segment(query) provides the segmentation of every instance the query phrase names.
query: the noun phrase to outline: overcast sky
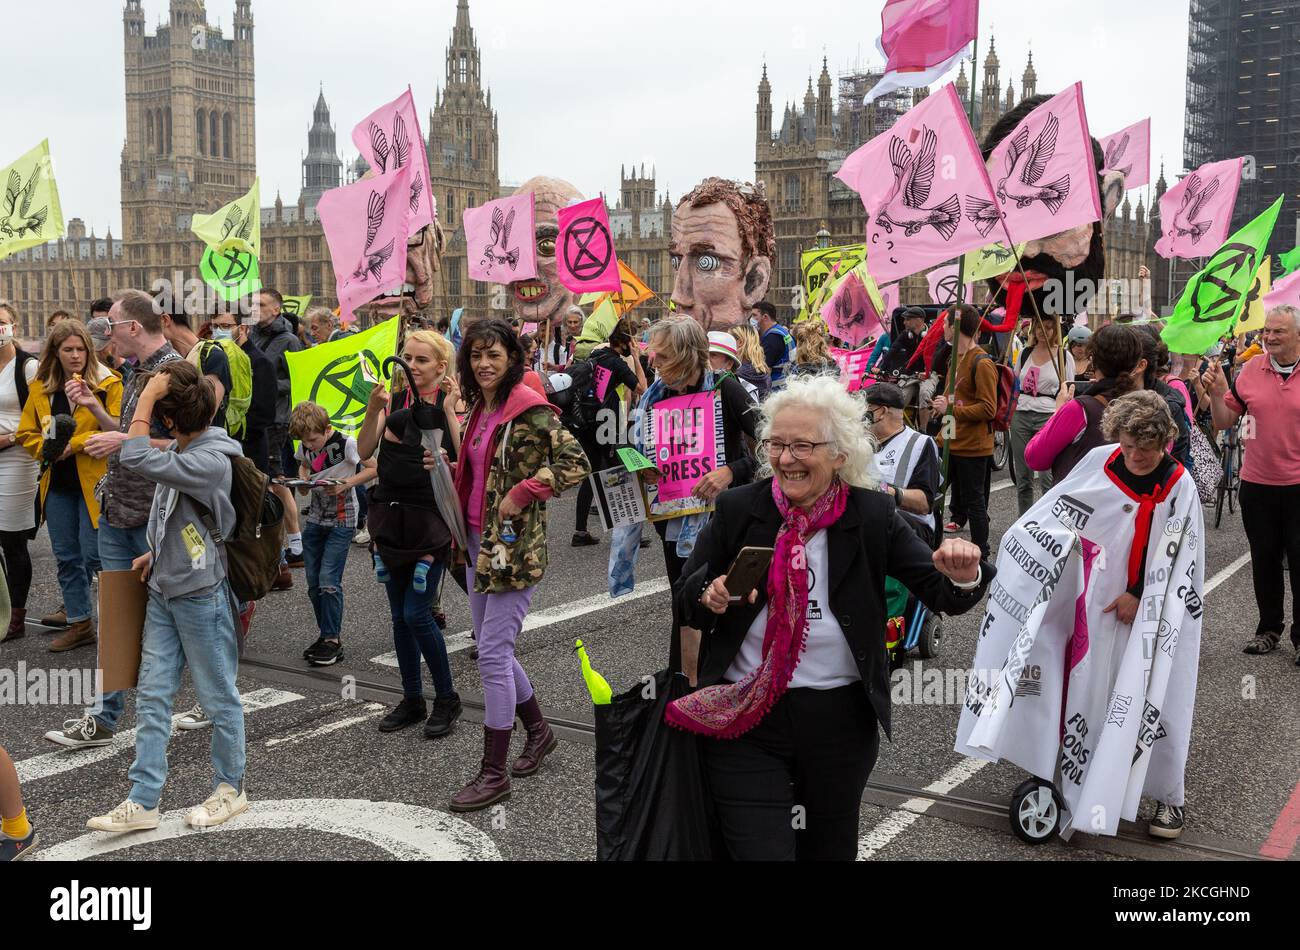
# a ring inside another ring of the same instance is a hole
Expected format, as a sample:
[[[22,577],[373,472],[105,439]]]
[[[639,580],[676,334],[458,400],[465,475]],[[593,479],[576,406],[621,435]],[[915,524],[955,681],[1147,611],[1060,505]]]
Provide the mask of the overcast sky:
[[[812,3],[789,0],[580,0],[471,0],[470,10],[501,131],[501,178],[516,183],[538,173],[567,178],[589,194],[617,195],[620,163],[657,165],[659,187],[678,197],[706,175],[753,179],[756,89],[766,58],[778,124],[785,101],[802,102],[808,79],[828,56],[832,76],[876,61],[882,2]],[[264,205],[279,191],[287,203],[297,201],[312,109],[322,82],[345,160],[354,156],[349,135],[354,123],[411,84],[423,121],[445,76],[445,50],[457,10],[455,0],[252,0],[256,29],[258,158]],[[5,2],[6,70],[9,80],[0,111],[0,166],[49,137],[66,218],[79,216],[98,231],[120,233],[120,156],[125,133],[121,0],[45,0],[39,3]],[[1010,77],[1017,92],[1031,43],[1041,92],[1054,92],[1082,78],[1091,130],[1098,139],[1148,115],[1153,116],[1153,178],[1163,156],[1171,182],[1181,168],[1188,0],[985,0],[981,5],[981,61],[991,32],[996,35],[1003,92]],[[207,0],[209,22],[221,22],[229,36],[235,0]],[[168,0],[144,0],[149,29],[166,16]]]

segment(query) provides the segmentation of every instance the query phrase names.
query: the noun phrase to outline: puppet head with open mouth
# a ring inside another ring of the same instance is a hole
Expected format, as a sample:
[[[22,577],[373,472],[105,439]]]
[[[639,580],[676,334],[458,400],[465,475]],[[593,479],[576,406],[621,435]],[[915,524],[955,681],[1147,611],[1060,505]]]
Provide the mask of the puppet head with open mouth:
[[[537,267],[538,275],[534,278],[511,282],[508,286],[512,307],[517,318],[526,323],[536,323],[540,326],[549,325],[558,317],[562,317],[575,303],[574,294],[559,282],[556,251],[559,234],[558,211],[583,200],[583,195],[571,183],[553,178],[540,176],[527,181],[516,190],[515,195],[533,193],[535,202],[535,231]]]

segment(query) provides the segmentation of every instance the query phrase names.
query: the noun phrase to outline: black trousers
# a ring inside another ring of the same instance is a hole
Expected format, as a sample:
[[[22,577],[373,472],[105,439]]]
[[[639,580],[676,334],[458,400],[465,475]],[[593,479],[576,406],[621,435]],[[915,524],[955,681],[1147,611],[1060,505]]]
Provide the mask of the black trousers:
[[[25,610],[31,585],[33,570],[28,548],[32,532],[27,531],[0,531],[0,549],[3,553],[6,576],[12,607]]]
[[[246,433],[246,438],[240,441],[244,456],[252,462],[258,470],[266,474],[270,475],[268,436],[265,428],[260,428],[255,432],[250,425]]]
[[[679,616],[677,600],[673,592],[680,578],[687,559],[677,555],[677,541],[666,541],[667,522],[658,522],[654,527],[660,538],[664,556],[667,576],[671,586],[670,595],[672,618],[672,631],[670,643],[669,668],[670,672],[682,672],[682,659],[679,629],[683,624],[683,618]]]
[[[969,457],[949,455],[949,471],[953,495],[953,519],[960,524],[963,520],[969,523],[972,542],[978,546],[986,559],[990,556],[988,503],[991,486],[991,456]]]
[[[1254,588],[1259,612],[1257,635],[1270,632],[1281,635],[1285,630],[1283,560],[1284,554],[1289,570],[1293,602],[1292,643],[1300,648],[1300,547],[1300,485],[1274,486],[1242,481],[1239,497],[1243,523],[1250,547]]]
[[[830,690],[790,689],[756,728],[736,740],[704,740],[706,769],[722,835],[732,861],[853,861],[857,856],[861,797],[879,751],[879,727],[861,682]]]
[[[596,437],[597,429],[576,431],[575,435],[588,459],[593,474],[611,468],[609,449],[598,442]],[[589,479],[584,479],[578,489],[575,531],[581,533],[587,531],[589,518],[593,504],[593,489]]]

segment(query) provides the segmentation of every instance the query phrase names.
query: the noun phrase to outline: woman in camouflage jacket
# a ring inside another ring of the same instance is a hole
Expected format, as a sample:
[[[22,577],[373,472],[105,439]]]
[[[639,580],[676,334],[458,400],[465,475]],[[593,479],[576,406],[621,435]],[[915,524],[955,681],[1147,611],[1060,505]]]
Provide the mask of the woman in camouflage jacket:
[[[476,811],[510,795],[510,776],[533,775],[558,742],[542,716],[530,681],[515,656],[515,644],[535,590],[546,569],[546,501],[586,479],[591,468],[578,442],[560,423],[557,410],[521,381],[527,368],[523,349],[509,324],[495,319],[475,323],[463,339],[458,358],[458,376],[464,400],[471,406],[454,481],[469,533],[467,579],[485,698],[485,750],[479,775],[452,799],[452,811]],[[510,740],[516,715],[523,721],[527,735],[522,754],[507,771]]]

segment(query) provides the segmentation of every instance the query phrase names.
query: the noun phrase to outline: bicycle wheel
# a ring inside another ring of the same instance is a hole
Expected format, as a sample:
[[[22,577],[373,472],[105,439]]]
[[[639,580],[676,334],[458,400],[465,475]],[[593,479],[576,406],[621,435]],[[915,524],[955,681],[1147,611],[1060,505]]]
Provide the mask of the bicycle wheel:
[[[1216,493],[1215,515],[1214,526],[1216,529],[1220,528],[1228,482],[1228,473],[1226,470],[1220,481]]]
[[[994,432],[994,448],[992,460],[993,467],[995,471],[1001,471],[1006,468],[1009,448],[1009,441],[1005,432]]]

